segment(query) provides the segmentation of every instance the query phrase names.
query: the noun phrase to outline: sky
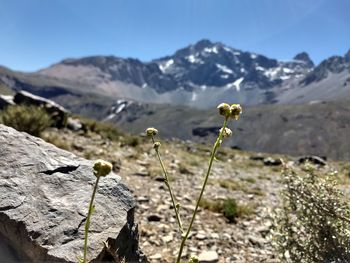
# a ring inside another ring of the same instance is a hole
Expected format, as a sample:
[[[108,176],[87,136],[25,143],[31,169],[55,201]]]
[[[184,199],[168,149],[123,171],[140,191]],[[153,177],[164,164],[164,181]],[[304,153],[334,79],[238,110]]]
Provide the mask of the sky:
[[[307,51],[316,64],[332,55],[344,55],[350,48],[350,0],[0,0],[0,64],[15,70],[28,71],[35,71],[67,58],[75,58],[92,55],[113,55],[121,57],[131,57],[146,61],[173,54],[177,50],[205,38],[215,42],[221,42],[231,47],[260,54],[281,60],[288,60],[301,51]]]

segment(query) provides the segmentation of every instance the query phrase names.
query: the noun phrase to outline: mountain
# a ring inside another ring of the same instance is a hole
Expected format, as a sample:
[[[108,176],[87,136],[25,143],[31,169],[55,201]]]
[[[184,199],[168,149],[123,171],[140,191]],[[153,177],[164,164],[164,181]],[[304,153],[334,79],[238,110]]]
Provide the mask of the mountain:
[[[288,62],[280,62],[255,53],[246,52],[228,47],[221,43],[213,43],[208,40],[202,40],[195,44],[178,51],[172,56],[167,57],[155,60],[164,74],[172,76],[185,87],[201,86],[220,87],[240,89],[249,89],[256,88],[267,89],[279,84],[284,80],[296,75],[305,74],[313,67],[301,59]]]
[[[214,43],[208,40],[201,40],[195,44],[179,50],[172,55],[144,63],[135,59],[124,59],[112,56],[105,57],[101,56],[88,57],[80,59],[67,59],[48,68],[40,70],[38,74],[45,76],[77,82],[86,86],[86,91],[101,93],[114,97],[130,99],[143,102],[180,104],[202,108],[209,108],[227,98],[235,98],[238,102],[248,105],[253,105],[277,102],[274,88],[280,87],[290,79],[300,79],[313,70],[313,63],[305,52],[297,55],[293,60],[285,62],[275,60],[255,53],[247,52],[232,48],[218,42]]]
[[[299,80],[293,80],[292,82],[282,85],[277,96],[280,104],[291,103],[305,103],[316,100],[323,101],[330,101],[341,100],[346,98],[350,98],[350,50],[343,56],[333,56],[323,61],[311,71],[303,78]]]

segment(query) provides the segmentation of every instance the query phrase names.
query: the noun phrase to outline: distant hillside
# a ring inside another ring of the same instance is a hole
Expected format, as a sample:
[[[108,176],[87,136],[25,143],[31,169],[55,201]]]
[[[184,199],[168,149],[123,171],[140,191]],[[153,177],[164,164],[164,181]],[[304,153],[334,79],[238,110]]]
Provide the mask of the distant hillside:
[[[337,102],[323,102],[300,105],[269,105],[250,108],[245,107],[242,117],[232,128],[235,136],[227,143],[231,146],[245,150],[278,153],[286,153],[294,155],[313,154],[324,156],[334,159],[350,160],[350,141],[348,137],[350,133],[350,101],[339,101]],[[137,134],[143,132],[146,127],[153,126],[158,128],[162,136],[169,138],[177,138],[204,141],[213,140],[222,122],[222,118],[218,115],[216,109],[208,110],[199,110],[183,107],[176,107],[133,103],[116,115],[111,115],[110,121],[118,123],[122,129]]]

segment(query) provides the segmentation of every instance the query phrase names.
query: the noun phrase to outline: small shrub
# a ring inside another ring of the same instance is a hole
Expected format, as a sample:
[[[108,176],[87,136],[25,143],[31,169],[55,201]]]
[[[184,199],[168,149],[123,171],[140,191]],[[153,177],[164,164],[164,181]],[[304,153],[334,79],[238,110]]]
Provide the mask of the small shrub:
[[[320,263],[327,262],[350,262],[350,209],[347,203],[344,201],[342,193],[338,190],[332,174],[328,175],[323,175],[309,167],[306,171],[306,175],[302,170],[298,176],[293,170],[285,169],[283,173],[283,180],[285,187],[282,192],[282,205],[277,214],[274,232],[275,244],[282,262]]]
[[[140,141],[138,137],[132,136],[128,136],[127,138],[126,136],[125,143],[127,145],[133,147],[137,147],[140,143]]]
[[[205,209],[209,210],[213,212],[220,213],[222,210],[223,204],[222,206],[222,201],[218,200],[209,200],[204,198],[200,200],[199,206]]]
[[[249,215],[253,212],[253,208],[251,206],[238,204],[236,200],[232,198],[228,198],[224,200],[212,200],[204,199],[204,198],[200,201],[199,206],[210,211],[223,214],[229,221],[231,223],[236,222],[236,219],[244,216]]]
[[[230,222],[234,222],[235,220],[238,216],[238,208],[237,203],[235,199],[228,199],[223,202],[223,206],[222,210],[223,214],[229,221]]]
[[[17,105],[15,106],[9,106],[2,112],[1,117],[1,122],[6,125],[14,128],[19,131],[23,131],[35,136],[40,136],[41,133],[53,123],[50,116],[46,111],[39,107],[34,106],[22,105]]]

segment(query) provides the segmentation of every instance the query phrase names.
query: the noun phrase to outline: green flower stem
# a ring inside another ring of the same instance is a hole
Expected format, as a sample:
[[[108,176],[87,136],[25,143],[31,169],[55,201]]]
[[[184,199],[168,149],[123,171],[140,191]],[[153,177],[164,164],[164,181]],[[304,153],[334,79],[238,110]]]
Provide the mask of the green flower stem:
[[[88,214],[85,225],[85,231],[84,246],[83,263],[86,263],[87,250],[88,240],[88,235],[90,224],[90,219],[94,209],[93,203],[98,185],[100,177],[101,176],[97,176],[96,179],[95,185],[93,191],[89,206]]]
[[[169,179],[168,174],[164,165],[161,157],[158,148],[155,148],[156,153],[162,169],[163,170],[164,178],[164,182],[168,189],[171,199],[174,210],[179,229],[182,235],[184,231],[183,230],[182,222],[180,216],[179,211],[176,205],[176,201],[171,189],[169,182]],[[152,135],[152,139],[153,145],[155,142],[154,137]]]
[[[197,201],[189,226],[185,234],[183,235],[176,263],[180,263],[181,257],[183,250],[184,246],[192,228],[199,206],[199,204],[203,195],[211,170],[214,159],[217,151],[221,145],[221,144],[223,137],[224,131],[227,125],[228,117],[226,117],[220,133],[213,147],[211,155],[207,172],[203,183],[202,188]]]

